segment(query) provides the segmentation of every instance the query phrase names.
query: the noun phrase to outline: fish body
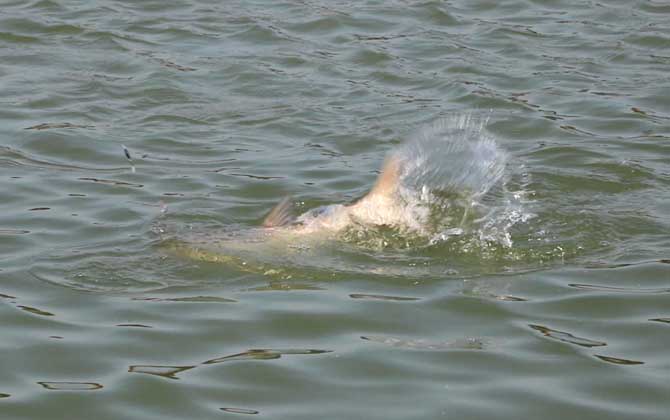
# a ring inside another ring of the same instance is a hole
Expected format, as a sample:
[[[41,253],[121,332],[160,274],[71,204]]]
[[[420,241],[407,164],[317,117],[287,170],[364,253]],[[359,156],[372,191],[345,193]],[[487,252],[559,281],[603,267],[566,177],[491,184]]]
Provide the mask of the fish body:
[[[409,228],[416,228],[414,221],[415,217],[409,210],[407,201],[403,199],[400,180],[402,164],[399,158],[392,156],[387,159],[377,180],[371,191],[361,198],[350,204],[337,204],[322,206],[312,209],[296,217],[291,217],[291,202],[287,199],[282,200],[268,215],[264,220],[263,226],[267,228],[280,228],[289,229],[298,234],[306,234],[318,232],[325,232],[336,233],[354,224],[372,226],[383,226]]]
[[[200,260],[225,262],[241,267],[248,267],[247,262],[261,255],[263,260],[276,261],[272,256],[281,256],[280,261],[285,263],[295,258],[301,262],[308,254],[305,250],[327,250],[330,239],[386,245],[389,239],[401,244],[430,243],[436,237],[450,236],[456,230],[462,232],[463,221],[470,215],[470,208],[480,206],[478,210],[486,210],[482,199],[502,181],[507,155],[483,129],[487,120],[469,115],[463,115],[440,120],[393,149],[388,155],[372,188],[360,198],[350,203],[325,205],[297,214],[290,197],[285,198],[270,211],[259,227],[239,229],[233,227],[205,232],[195,231],[178,240],[179,253]],[[391,231],[392,237],[385,236]]]

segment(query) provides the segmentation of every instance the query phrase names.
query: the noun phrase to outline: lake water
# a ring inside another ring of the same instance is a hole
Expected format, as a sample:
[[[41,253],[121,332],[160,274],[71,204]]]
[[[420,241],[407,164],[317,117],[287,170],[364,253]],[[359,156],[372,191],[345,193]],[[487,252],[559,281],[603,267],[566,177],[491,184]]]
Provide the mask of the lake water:
[[[270,419],[667,419],[670,412],[670,54],[670,4],[664,1],[288,1],[49,1],[3,0],[0,9],[0,412],[1,419],[201,419],[263,417]],[[429,239],[371,229],[319,242],[296,240],[252,247],[234,255],[194,252],[201,243],[253,231],[272,207],[287,195],[301,212],[324,204],[350,202],[372,186],[386,154],[436,121],[449,121],[464,115],[483,116],[483,131],[507,156],[504,178],[488,209],[444,216],[462,220]],[[173,252],[177,242],[184,241],[186,252]]]

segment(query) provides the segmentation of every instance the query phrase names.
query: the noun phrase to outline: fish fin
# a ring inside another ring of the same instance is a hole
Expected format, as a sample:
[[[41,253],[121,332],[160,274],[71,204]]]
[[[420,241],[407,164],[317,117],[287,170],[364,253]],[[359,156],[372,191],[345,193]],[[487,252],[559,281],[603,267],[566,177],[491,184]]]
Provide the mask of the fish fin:
[[[395,156],[390,156],[385,162],[375,184],[372,189],[368,194],[368,196],[379,196],[388,197],[394,194],[397,190],[400,182],[401,164],[400,159]]]
[[[293,211],[293,204],[290,197],[285,197],[272,209],[264,219],[262,225],[265,227],[273,227],[284,226],[294,221],[295,217]]]

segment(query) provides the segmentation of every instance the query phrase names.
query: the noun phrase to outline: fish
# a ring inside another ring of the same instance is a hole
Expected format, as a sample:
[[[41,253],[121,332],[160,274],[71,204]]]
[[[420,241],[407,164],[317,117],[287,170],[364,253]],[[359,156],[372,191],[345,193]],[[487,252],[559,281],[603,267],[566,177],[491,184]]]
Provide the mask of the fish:
[[[385,246],[395,237],[405,246],[420,242],[428,244],[436,238],[446,238],[464,231],[468,220],[491,209],[490,198],[503,182],[508,155],[485,129],[488,119],[474,114],[465,114],[442,118],[422,129],[389,151],[371,188],[359,198],[347,203],[334,203],[298,212],[293,197],[285,197],[271,209],[257,226],[227,226],[221,229],[192,229],[169,243],[179,255],[202,261],[224,263],[245,271],[276,274],[283,279],[289,277],[281,266],[289,265],[289,271],[298,266],[310,266],[310,261],[322,268],[330,256],[327,245],[340,242],[355,246],[374,243]],[[338,259],[334,256],[331,265],[338,266]]]

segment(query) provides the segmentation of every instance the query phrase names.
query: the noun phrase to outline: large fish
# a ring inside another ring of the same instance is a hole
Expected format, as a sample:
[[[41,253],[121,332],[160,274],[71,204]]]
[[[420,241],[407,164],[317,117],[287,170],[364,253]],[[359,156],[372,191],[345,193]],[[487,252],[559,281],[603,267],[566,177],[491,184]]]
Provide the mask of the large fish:
[[[286,252],[316,247],[327,241],[351,238],[350,231],[367,232],[386,228],[400,235],[430,239],[445,232],[458,232],[470,213],[482,213],[478,207],[485,207],[486,197],[503,178],[507,155],[484,129],[487,119],[473,115],[462,115],[441,119],[425,128],[390,152],[373,187],[365,195],[351,203],[322,206],[296,215],[291,198],[285,198],[269,212],[259,227],[218,231],[195,232],[170,243],[182,255],[205,261],[224,262],[248,269],[254,254]],[[254,271],[274,271],[272,267],[258,263]]]

